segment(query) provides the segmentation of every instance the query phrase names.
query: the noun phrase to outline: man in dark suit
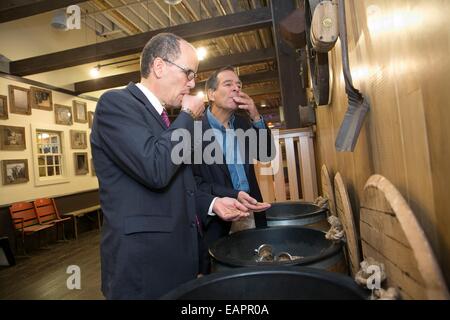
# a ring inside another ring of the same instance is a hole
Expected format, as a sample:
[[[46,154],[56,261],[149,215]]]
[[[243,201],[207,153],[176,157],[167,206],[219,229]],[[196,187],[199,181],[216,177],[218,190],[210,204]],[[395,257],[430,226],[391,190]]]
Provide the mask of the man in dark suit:
[[[194,86],[198,61],[195,48],[184,40],[172,34],[157,34],[144,47],[141,57],[141,82],[136,85],[132,83],[123,89],[109,91],[102,95],[97,105],[91,136],[92,153],[99,183],[100,201],[104,217],[101,246],[102,291],[107,299],[153,299],[161,296],[179,285],[196,277],[198,273],[198,233],[200,225],[198,217],[212,210],[226,220],[238,219],[248,215],[247,209],[234,199],[228,198],[216,199],[212,204],[213,196],[197,191],[191,166],[173,161],[172,152],[178,141],[171,141],[172,134],[178,130],[188,130],[193,137],[194,120],[204,112],[203,100],[188,94]],[[182,112],[171,125],[164,107],[182,106]]]
[[[271,206],[266,203],[262,203],[262,198],[254,171],[253,160],[269,161],[273,159],[272,150],[275,150],[271,134],[253,101],[247,94],[241,91],[242,84],[232,66],[228,66],[215,71],[206,82],[205,89],[210,105],[202,119],[203,134],[209,130],[213,129],[212,142],[216,146],[210,147],[210,142],[203,140],[203,151],[210,150],[221,152],[218,156],[214,154],[212,158],[223,161],[216,162],[212,164],[195,164],[193,168],[199,189],[216,196],[234,198],[247,207],[250,212],[255,212],[254,217],[256,227],[266,227],[264,210]],[[206,224],[202,256],[201,269],[202,273],[209,273],[210,269],[207,248],[217,240],[230,232],[232,221],[224,221],[212,213],[207,220]],[[249,117],[244,117],[235,113],[238,109],[245,110]],[[245,139],[245,134],[251,138]]]

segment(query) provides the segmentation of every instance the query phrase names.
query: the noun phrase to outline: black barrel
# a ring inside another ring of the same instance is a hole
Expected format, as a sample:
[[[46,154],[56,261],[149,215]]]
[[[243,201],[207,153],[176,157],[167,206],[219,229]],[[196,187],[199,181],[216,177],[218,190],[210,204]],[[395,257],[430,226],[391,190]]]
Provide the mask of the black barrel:
[[[325,233],[319,230],[301,227],[291,226],[289,227],[277,227],[257,229],[250,229],[234,233],[220,239],[213,244],[209,249],[212,265],[212,272],[216,272],[226,270],[232,268],[262,266],[306,266],[338,272],[344,273],[348,272],[343,251],[343,241],[332,241],[325,238]],[[255,251],[263,244],[271,246],[274,257],[281,253],[286,252],[293,256],[302,257],[291,261],[267,261],[261,260]]]
[[[208,300],[291,300],[299,299],[314,300],[330,300],[334,299],[345,300],[362,300],[368,298],[367,292],[360,288],[350,277],[339,274],[311,268],[301,267],[266,267],[258,268],[239,268],[219,273],[211,274],[189,282],[179,287],[161,298],[167,300],[193,300],[197,299]]]
[[[324,231],[329,229],[329,226],[326,220],[327,218],[328,212],[327,208],[320,207],[311,202],[297,201],[287,201],[281,202],[272,203],[270,208],[266,212],[267,226],[271,227],[278,226],[306,226],[322,230]]]

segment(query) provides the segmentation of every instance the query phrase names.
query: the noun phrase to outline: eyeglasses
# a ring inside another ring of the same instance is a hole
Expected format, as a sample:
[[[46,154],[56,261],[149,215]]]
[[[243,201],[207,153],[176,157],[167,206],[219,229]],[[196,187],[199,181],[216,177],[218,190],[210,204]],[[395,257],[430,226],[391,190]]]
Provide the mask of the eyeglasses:
[[[186,74],[188,81],[190,81],[196,78],[198,74],[192,70],[190,69],[186,69],[180,66],[169,60],[162,58],[162,60],[171,64],[179,68],[182,72]]]

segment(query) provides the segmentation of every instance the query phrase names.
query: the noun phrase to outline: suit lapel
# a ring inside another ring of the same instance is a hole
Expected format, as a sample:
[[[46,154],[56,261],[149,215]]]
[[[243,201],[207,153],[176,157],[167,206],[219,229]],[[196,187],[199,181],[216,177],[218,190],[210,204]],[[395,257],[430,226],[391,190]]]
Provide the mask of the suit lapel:
[[[161,126],[164,130],[167,128],[165,124],[162,119],[161,115],[157,112],[155,108],[150,102],[141,90],[132,82],[130,82],[127,86],[127,88],[134,97],[141,102],[148,111],[153,115],[156,120]]]

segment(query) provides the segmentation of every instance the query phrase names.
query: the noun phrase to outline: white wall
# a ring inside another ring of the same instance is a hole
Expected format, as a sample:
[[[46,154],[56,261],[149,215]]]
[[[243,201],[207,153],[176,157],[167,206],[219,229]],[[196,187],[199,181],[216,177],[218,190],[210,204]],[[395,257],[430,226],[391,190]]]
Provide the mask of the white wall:
[[[92,30],[82,25],[81,29],[76,29],[65,31],[53,29],[50,24],[55,13],[52,11],[29,17],[0,24],[0,52],[10,60],[18,60],[40,55],[47,54],[52,52],[65,50],[104,41],[106,40],[101,37],[97,37]]]
[[[42,197],[52,197],[67,194],[81,192],[98,188],[98,182],[95,176],[92,176],[91,159],[91,151],[89,139],[90,131],[88,123],[79,123],[75,122],[70,126],[55,124],[55,116],[54,111],[48,111],[36,109],[32,109],[32,115],[26,115],[16,114],[9,112],[9,119],[5,120],[0,120],[0,125],[20,126],[25,128],[26,145],[26,149],[22,151],[18,151],[0,150],[0,160],[17,159],[28,159],[29,181],[25,183],[9,185],[3,185],[0,180],[0,206],[14,202],[32,200]],[[34,136],[32,140],[31,124],[35,126],[45,125],[45,129],[51,128],[56,131],[62,131],[64,138],[62,142],[63,151],[66,161],[67,182],[52,185],[38,186],[35,185],[35,176],[33,154],[32,142],[36,140]],[[53,103],[70,106],[72,106],[72,100],[86,101],[87,105],[87,111],[95,111],[96,102],[82,99],[74,96],[53,91],[52,93]],[[83,150],[70,148],[70,130],[82,130],[87,132],[88,140],[88,148]],[[73,155],[76,152],[88,152],[89,173],[85,175],[75,175]],[[9,80],[4,78],[0,78],[0,95],[4,95],[8,96],[8,109],[10,112],[10,100],[8,94],[8,85],[12,85],[27,88],[31,85]]]

